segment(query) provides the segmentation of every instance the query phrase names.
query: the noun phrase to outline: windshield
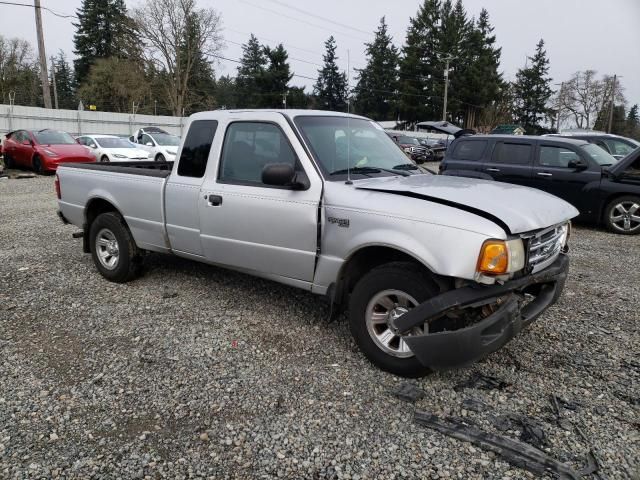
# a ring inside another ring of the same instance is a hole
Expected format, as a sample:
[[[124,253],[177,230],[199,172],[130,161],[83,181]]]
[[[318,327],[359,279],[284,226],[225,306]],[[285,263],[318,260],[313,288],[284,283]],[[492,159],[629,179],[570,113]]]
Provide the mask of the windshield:
[[[415,166],[387,135],[384,130],[372,121],[356,118],[332,116],[300,116],[295,118],[295,124],[299,129],[325,174],[337,173],[346,175],[346,168],[357,170],[351,174],[369,176],[373,174],[394,175],[396,169],[399,175],[407,165]]]
[[[609,166],[617,163],[617,159],[611,155],[602,148],[594,144],[588,144],[581,147],[601,166]]]
[[[154,139],[159,145],[164,146],[178,146],[180,142],[180,138],[174,135],[164,134],[159,133],[157,134],[153,134]]]
[[[34,132],[34,135],[38,143],[44,145],[54,145],[77,144],[76,140],[69,134],[65,132],[58,131],[52,130],[45,130],[41,131]]]
[[[94,140],[102,147],[105,148],[134,148],[134,146],[128,141],[124,139],[120,138],[99,137]]]

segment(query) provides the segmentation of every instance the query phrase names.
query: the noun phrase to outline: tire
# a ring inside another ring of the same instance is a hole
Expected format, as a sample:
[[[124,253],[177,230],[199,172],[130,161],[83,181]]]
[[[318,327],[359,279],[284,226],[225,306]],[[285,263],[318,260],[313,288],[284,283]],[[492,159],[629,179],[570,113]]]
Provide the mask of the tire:
[[[164,155],[160,153],[155,157],[155,161],[160,162],[166,162],[166,159]]]
[[[635,235],[640,234],[640,197],[632,195],[617,197],[609,203],[605,209],[603,219],[606,226],[609,231],[619,234],[628,235]]]
[[[100,162],[105,163],[110,162],[110,161],[107,155],[103,155],[100,159]]]
[[[99,272],[108,280],[118,283],[125,283],[140,275],[142,263],[142,256],[123,218],[118,213],[110,212],[99,215],[90,226],[90,250],[95,264]]]
[[[32,162],[32,165],[33,171],[40,175],[44,175],[45,172],[44,172],[41,159],[38,155],[34,155]]]
[[[430,373],[430,369],[422,365],[398,337],[387,333],[388,337],[393,337],[387,344],[386,349],[381,345],[385,342],[376,336],[390,331],[383,320],[375,324],[367,319],[370,314],[378,309],[379,318],[395,314],[402,314],[402,305],[414,306],[436,295],[439,290],[436,285],[422,270],[418,265],[410,262],[393,262],[375,268],[361,278],[356,285],[349,299],[349,320],[351,333],[362,352],[373,364],[386,371],[404,377],[419,377]],[[390,299],[396,305],[384,311],[383,303],[388,303]],[[421,333],[419,328],[413,333]],[[404,295],[405,302],[401,301]]]
[[[10,155],[9,155],[5,153],[3,156],[4,165],[6,169],[11,169],[15,168],[13,160]]]

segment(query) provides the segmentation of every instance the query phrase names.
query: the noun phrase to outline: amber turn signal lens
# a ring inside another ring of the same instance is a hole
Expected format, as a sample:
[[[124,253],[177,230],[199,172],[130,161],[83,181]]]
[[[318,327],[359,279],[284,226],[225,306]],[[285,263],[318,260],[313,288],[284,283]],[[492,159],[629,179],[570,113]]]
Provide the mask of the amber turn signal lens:
[[[483,244],[478,261],[477,271],[485,274],[494,275],[498,275],[507,273],[509,264],[509,254],[507,246],[504,241],[494,240],[489,240]]]

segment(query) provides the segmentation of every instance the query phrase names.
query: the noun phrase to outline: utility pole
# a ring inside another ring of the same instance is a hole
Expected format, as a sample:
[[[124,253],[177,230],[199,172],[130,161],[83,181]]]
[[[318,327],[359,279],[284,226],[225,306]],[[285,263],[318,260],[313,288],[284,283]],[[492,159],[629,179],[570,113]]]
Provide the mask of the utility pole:
[[[282,95],[282,100],[283,108],[286,109],[287,109],[287,97],[289,92],[285,91]]]
[[[442,120],[445,121],[447,120],[447,108],[448,94],[449,72],[449,62],[455,58],[449,56],[444,59],[446,63],[444,73],[444,88],[443,111],[443,115]]]
[[[615,93],[617,76],[614,74],[611,94],[611,98],[609,116],[608,128],[607,133],[611,133],[612,129],[613,114],[615,98]]]
[[[47,64],[43,33],[41,11],[40,0],[34,0],[35,15],[38,44],[40,67],[41,72],[40,72],[43,94],[45,108],[51,109],[52,107],[47,68]]]
[[[557,133],[560,133],[560,121],[562,106],[563,99],[562,98],[564,87],[564,81],[559,84],[557,83],[553,85],[559,85],[560,89],[558,93],[558,101],[556,119],[556,127]]]
[[[59,108],[57,90],[56,80],[55,75],[55,64],[54,57],[51,57],[51,71],[54,99],[55,110]]]
[[[157,100],[154,100],[154,116],[157,116]]]

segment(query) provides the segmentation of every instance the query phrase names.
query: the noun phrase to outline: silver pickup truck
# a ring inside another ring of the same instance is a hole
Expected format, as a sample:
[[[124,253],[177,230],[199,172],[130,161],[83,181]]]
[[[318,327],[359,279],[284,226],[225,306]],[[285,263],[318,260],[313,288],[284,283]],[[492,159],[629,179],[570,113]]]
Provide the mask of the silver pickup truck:
[[[145,251],[161,252],[253,274],[328,297],[333,315],[347,309],[351,331],[362,352],[378,367],[402,376],[419,376],[432,369],[449,368],[473,362],[501,347],[559,298],[568,272],[567,246],[571,219],[579,213],[571,205],[542,191],[497,182],[433,175],[411,162],[376,123],[365,118],[338,113],[303,110],[263,111],[205,111],[191,116],[175,162],[124,162],[116,164],[68,164],[60,167],[55,178],[61,219],[84,229],[84,252],[91,253],[98,271],[110,281],[125,282],[138,275]]]

